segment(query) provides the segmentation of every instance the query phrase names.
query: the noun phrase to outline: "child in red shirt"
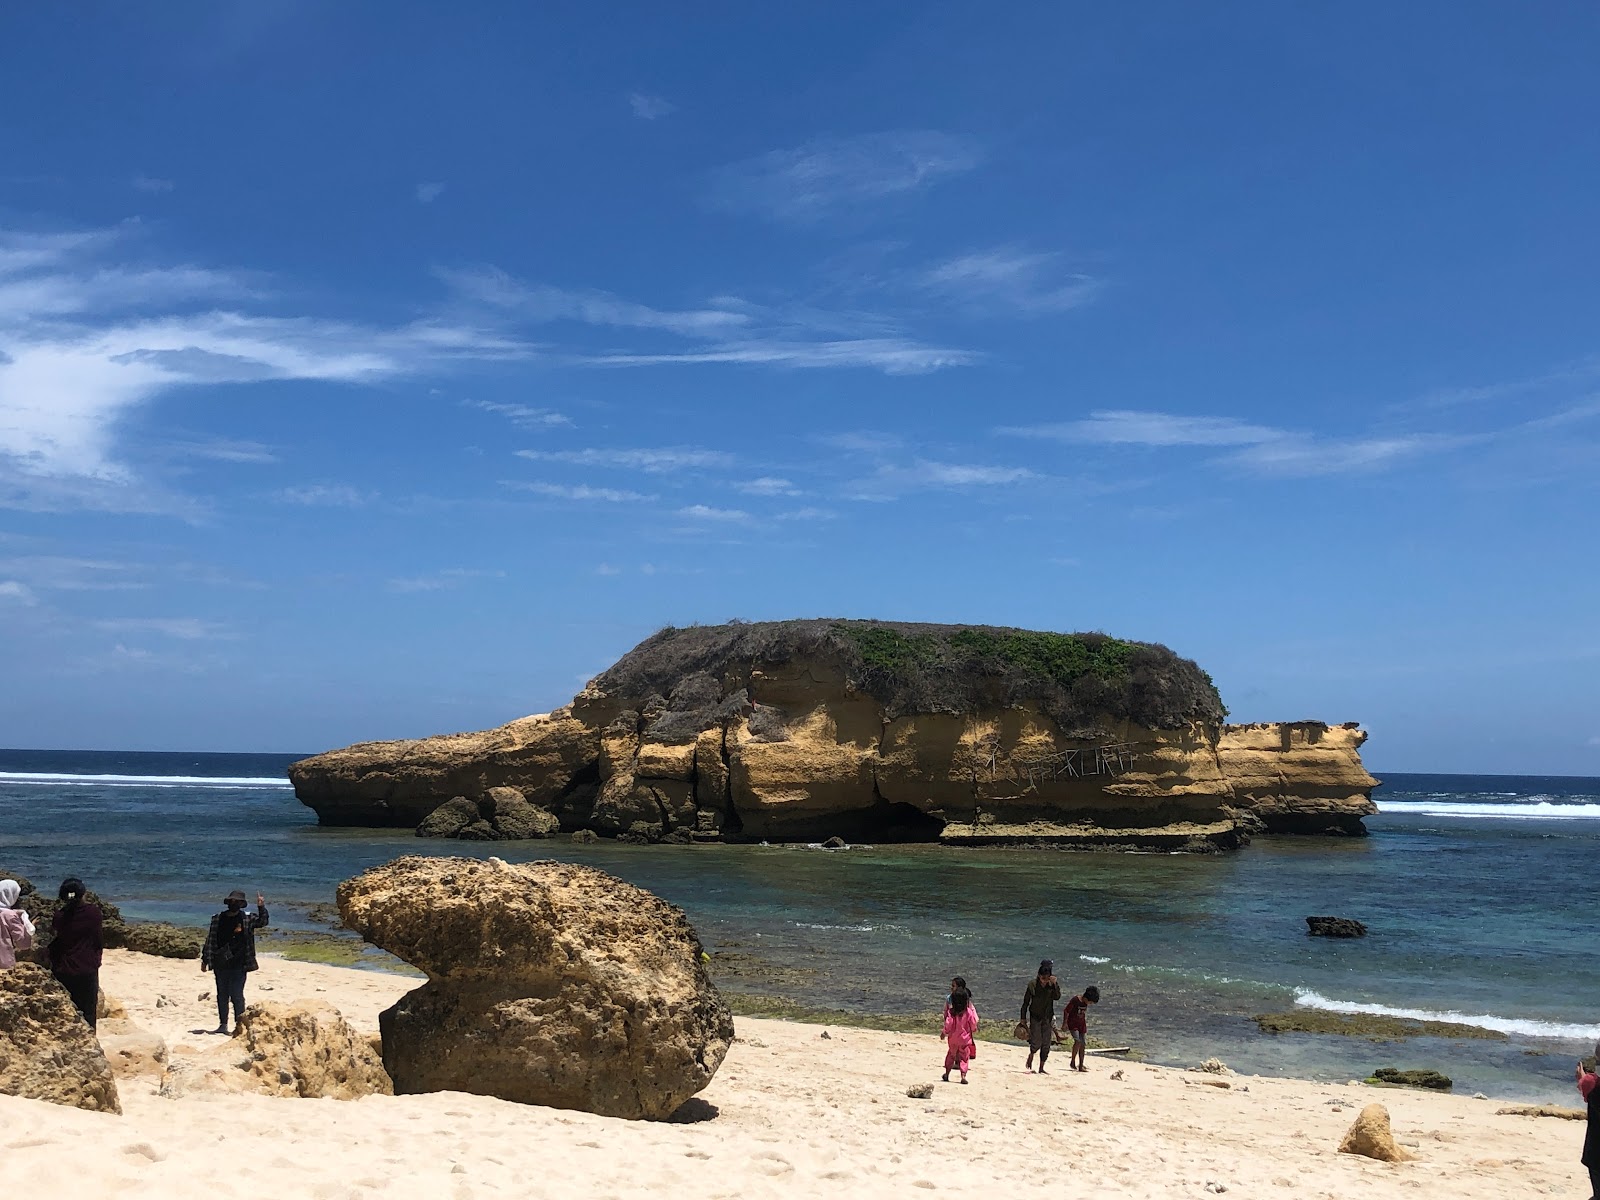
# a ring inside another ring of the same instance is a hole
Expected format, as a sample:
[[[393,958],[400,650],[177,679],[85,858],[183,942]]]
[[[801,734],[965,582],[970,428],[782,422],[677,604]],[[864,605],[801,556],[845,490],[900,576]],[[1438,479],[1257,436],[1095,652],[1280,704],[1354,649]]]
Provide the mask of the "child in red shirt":
[[[1086,1006],[1100,1002],[1100,993],[1096,986],[1090,985],[1079,995],[1075,995],[1064,1005],[1063,1030],[1071,1033],[1073,1044],[1069,1059],[1069,1068],[1086,1073]]]

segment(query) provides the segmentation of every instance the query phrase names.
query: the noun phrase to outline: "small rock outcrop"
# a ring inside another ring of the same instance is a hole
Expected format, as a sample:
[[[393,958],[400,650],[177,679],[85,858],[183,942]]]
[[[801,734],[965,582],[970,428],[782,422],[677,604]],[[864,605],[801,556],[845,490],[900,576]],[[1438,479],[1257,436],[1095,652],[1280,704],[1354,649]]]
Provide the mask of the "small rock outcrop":
[[[1391,1068],[1380,1068],[1373,1072],[1372,1081],[1395,1086],[1411,1087],[1439,1091],[1451,1091],[1453,1087],[1453,1079],[1432,1069],[1406,1070]]]
[[[62,987],[48,971],[34,964],[23,963],[0,973],[0,1093],[101,1112],[122,1112],[112,1069],[98,1042]]]
[[[288,769],[297,795],[327,825],[419,826],[424,834],[482,839],[510,836],[490,794],[509,787],[563,828],[639,842],[788,841],[899,841],[1214,851],[1240,846],[1254,833],[1362,834],[1376,780],[1360,764],[1361,729],[1312,721],[1231,726],[1209,675],[1165,647],[1085,633],[844,620],[805,620],[666,629],[635,647],[561,709],[481,732],[351,746],[300,761]]]
[[[114,1075],[119,1078],[161,1074],[165,1069],[168,1058],[167,1044],[161,1036],[122,1016],[98,1020],[96,1035],[101,1048],[111,1066]]]
[[[1358,1155],[1384,1162],[1396,1163],[1410,1160],[1413,1156],[1398,1144],[1394,1138],[1387,1109],[1381,1104],[1373,1103],[1363,1108],[1339,1145],[1338,1152]]]
[[[159,1094],[173,1099],[196,1092],[252,1093],[291,1098],[324,1098],[350,1100],[369,1095],[393,1095],[393,1086],[370,1039],[354,1030],[335,1007],[320,1001],[302,1001],[291,1004],[269,1003],[250,1004],[242,1016],[232,1040],[207,1053],[177,1057],[168,1063]]]
[[[417,826],[417,836],[455,838],[465,840],[527,840],[548,838],[559,832],[560,822],[554,814],[530,803],[518,788],[500,786],[488,788],[476,801],[460,795],[440,805]]]
[[[549,861],[512,866],[502,861],[407,856],[341,884],[337,898],[344,922],[368,941],[425,971],[429,980],[380,1016],[384,1062],[398,1094],[453,1090],[621,1117],[663,1119],[709,1084],[733,1040],[733,1019],[708,976],[700,941],[682,911],[644,890],[590,868]]]
[[[1335,938],[1357,938],[1367,936],[1367,927],[1362,922],[1346,918],[1327,916],[1309,916],[1305,918],[1308,928],[1308,935]]]

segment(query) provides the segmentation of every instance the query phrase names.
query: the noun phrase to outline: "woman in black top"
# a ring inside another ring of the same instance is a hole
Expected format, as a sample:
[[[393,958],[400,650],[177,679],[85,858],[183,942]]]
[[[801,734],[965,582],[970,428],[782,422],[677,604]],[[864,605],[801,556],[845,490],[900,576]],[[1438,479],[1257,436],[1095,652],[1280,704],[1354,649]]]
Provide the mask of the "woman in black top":
[[[53,936],[48,947],[49,962],[54,976],[66,989],[73,1002],[92,1030],[96,1027],[99,970],[102,962],[102,915],[99,907],[84,900],[86,890],[83,882],[75,877],[66,879],[60,886],[58,896],[62,903],[52,919]]]

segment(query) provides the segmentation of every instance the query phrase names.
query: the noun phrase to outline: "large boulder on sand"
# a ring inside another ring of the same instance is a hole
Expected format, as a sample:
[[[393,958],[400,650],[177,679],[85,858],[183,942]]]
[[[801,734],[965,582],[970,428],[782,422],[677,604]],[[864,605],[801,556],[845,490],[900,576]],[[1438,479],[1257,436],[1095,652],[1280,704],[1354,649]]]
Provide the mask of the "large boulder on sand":
[[[595,869],[550,861],[511,866],[503,861],[407,856],[347,881],[337,891],[344,922],[374,944],[424,970],[429,980],[380,1016],[384,1061],[398,1094],[453,1090],[628,1118],[665,1118],[710,1082],[733,1040],[733,1020],[706,972],[702,945],[682,911],[651,894]]]
[[[1338,1152],[1359,1155],[1385,1162],[1401,1162],[1409,1160],[1412,1156],[1394,1140],[1389,1115],[1384,1105],[1374,1103],[1364,1107],[1338,1147]]]
[[[291,1004],[259,1003],[247,1007],[230,1042],[207,1053],[177,1057],[168,1064],[159,1092],[172,1099],[194,1092],[253,1093],[292,1098],[327,1098],[349,1100],[368,1095],[393,1095],[393,1087],[371,1040],[352,1028],[337,1009],[322,1001],[310,1000]]]
[[[96,1111],[121,1113],[121,1107],[111,1067],[93,1034],[62,987],[47,970],[33,964],[20,963],[14,968],[0,972],[0,1093],[41,1100]]]

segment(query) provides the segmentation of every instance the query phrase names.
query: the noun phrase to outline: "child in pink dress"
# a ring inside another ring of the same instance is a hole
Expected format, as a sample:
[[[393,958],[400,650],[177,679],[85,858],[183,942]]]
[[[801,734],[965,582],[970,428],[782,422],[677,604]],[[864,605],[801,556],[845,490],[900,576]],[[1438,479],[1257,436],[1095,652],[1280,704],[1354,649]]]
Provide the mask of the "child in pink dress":
[[[970,1059],[974,1056],[974,1037],[978,1024],[978,1014],[969,994],[963,987],[951,993],[942,1036],[948,1042],[942,1081],[949,1082],[951,1068],[959,1069],[961,1083],[966,1085]]]

